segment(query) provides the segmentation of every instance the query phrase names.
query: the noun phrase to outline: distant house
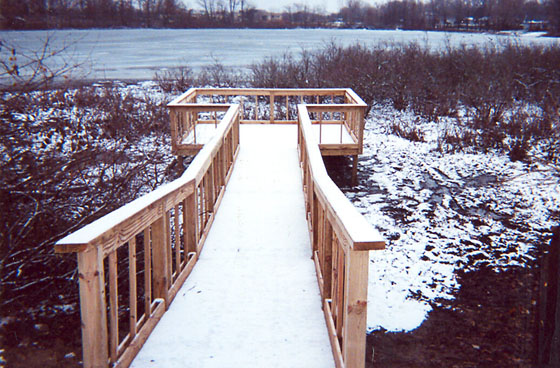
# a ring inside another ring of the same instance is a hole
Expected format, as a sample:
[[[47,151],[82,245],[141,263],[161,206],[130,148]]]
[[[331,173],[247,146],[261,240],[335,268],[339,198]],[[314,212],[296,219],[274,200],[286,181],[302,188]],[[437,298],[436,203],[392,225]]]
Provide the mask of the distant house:
[[[341,18],[337,19],[328,23],[328,26],[332,28],[343,28],[347,25],[346,24]]]
[[[273,22],[278,22],[282,21],[282,14],[278,13],[273,13],[263,10],[257,9],[255,13],[255,19],[259,21],[260,22],[268,23]]]
[[[546,31],[548,27],[548,21],[542,20],[527,20],[522,23],[522,26],[525,31],[534,32]]]

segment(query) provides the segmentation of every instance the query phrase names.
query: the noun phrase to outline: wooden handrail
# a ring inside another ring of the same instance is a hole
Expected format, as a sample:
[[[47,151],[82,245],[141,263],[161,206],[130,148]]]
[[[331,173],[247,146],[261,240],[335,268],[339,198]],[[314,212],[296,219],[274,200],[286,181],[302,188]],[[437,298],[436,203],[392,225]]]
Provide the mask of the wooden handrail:
[[[368,250],[384,249],[385,243],[382,237],[355,208],[329,177],[323,162],[319,147],[312,130],[310,110],[316,110],[315,106],[298,105],[298,146],[303,175],[303,182],[307,214],[314,260],[320,289],[323,301],[323,307],[335,360],[337,367],[361,368],[365,366],[368,273],[369,259]]]
[[[59,241],[55,246],[56,252],[76,252],[78,257],[83,356],[84,367],[127,367],[143,344],[191,271],[198,258],[223,195],[239,150],[239,134],[240,112],[239,104],[224,107],[227,111],[221,121],[213,138],[203,148],[180,178],[116,210]],[[119,326],[119,305],[124,296],[119,290],[118,256],[127,258],[128,270],[128,333],[121,338],[122,330]],[[141,269],[137,269],[137,254],[143,255]],[[143,285],[138,285],[138,277],[142,273]],[[143,295],[137,295],[139,286],[143,286]],[[120,251],[126,247],[129,251],[122,255]]]

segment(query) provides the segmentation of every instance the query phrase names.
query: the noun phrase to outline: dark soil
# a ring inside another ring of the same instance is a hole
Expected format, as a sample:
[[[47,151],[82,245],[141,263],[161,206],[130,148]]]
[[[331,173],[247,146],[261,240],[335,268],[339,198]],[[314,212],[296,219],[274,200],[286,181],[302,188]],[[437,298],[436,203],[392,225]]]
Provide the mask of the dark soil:
[[[538,295],[539,271],[534,267],[526,267],[497,272],[489,268],[484,268],[473,272],[459,274],[459,280],[461,287],[455,299],[448,301],[441,301],[441,306],[435,306],[426,321],[416,330],[406,333],[392,333],[381,331],[375,331],[367,337],[368,350],[367,367],[536,367],[536,318]]]
[[[58,315],[53,313],[48,316],[38,317],[28,316],[27,318],[21,317],[11,321],[0,329],[1,335],[0,343],[4,351],[3,356],[6,368],[16,368],[39,367],[43,368],[68,367],[76,367],[81,366],[81,339],[80,318],[78,313],[69,314],[59,313]]]

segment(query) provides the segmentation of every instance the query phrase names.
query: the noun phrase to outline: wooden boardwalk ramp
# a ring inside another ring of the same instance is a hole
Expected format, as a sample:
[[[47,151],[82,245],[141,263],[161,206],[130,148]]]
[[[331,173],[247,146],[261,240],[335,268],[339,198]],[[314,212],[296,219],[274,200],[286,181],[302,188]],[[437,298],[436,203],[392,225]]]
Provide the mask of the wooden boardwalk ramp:
[[[133,367],[333,367],[334,363],[324,317],[321,308],[321,299],[314,268],[306,219],[301,174],[298,158],[296,125],[242,125],[240,129],[240,152],[217,215],[195,268],[133,362]]]
[[[54,249],[59,253],[76,253],[78,261],[83,359],[83,367],[312,367],[363,368],[365,364],[369,250],[384,249],[384,239],[354,207],[329,177],[321,157],[327,155],[354,155],[353,173],[356,173],[357,155],[362,152],[365,103],[350,89],[283,90],[269,89],[191,89],[170,103],[172,150],[181,161],[183,155],[197,154],[183,175],[85,226],[57,242]],[[209,127],[213,128],[202,143],[196,137]]]

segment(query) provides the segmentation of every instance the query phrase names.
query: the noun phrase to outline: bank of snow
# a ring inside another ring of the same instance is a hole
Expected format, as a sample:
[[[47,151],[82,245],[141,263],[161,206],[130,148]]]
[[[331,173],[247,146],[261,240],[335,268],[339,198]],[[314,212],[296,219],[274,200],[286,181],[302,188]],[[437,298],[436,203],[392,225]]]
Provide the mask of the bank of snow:
[[[508,156],[497,153],[464,153],[442,154],[436,150],[438,136],[447,122],[433,123],[425,122],[408,112],[399,113],[388,106],[373,111],[366,123],[364,154],[360,159],[360,185],[346,194],[373,225],[387,238],[387,250],[371,252],[369,292],[368,325],[369,330],[384,329],[391,331],[412,330],[420,325],[439,298],[451,298],[459,286],[455,276],[458,269],[473,270],[483,265],[499,270],[514,266],[522,266],[532,257],[531,250],[548,242],[551,227],[557,225],[560,206],[560,187],[556,172],[545,166],[511,162]],[[408,125],[415,124],[425,133],[426,142],[413,142],[388,133],[390,125],[401,121]]]

